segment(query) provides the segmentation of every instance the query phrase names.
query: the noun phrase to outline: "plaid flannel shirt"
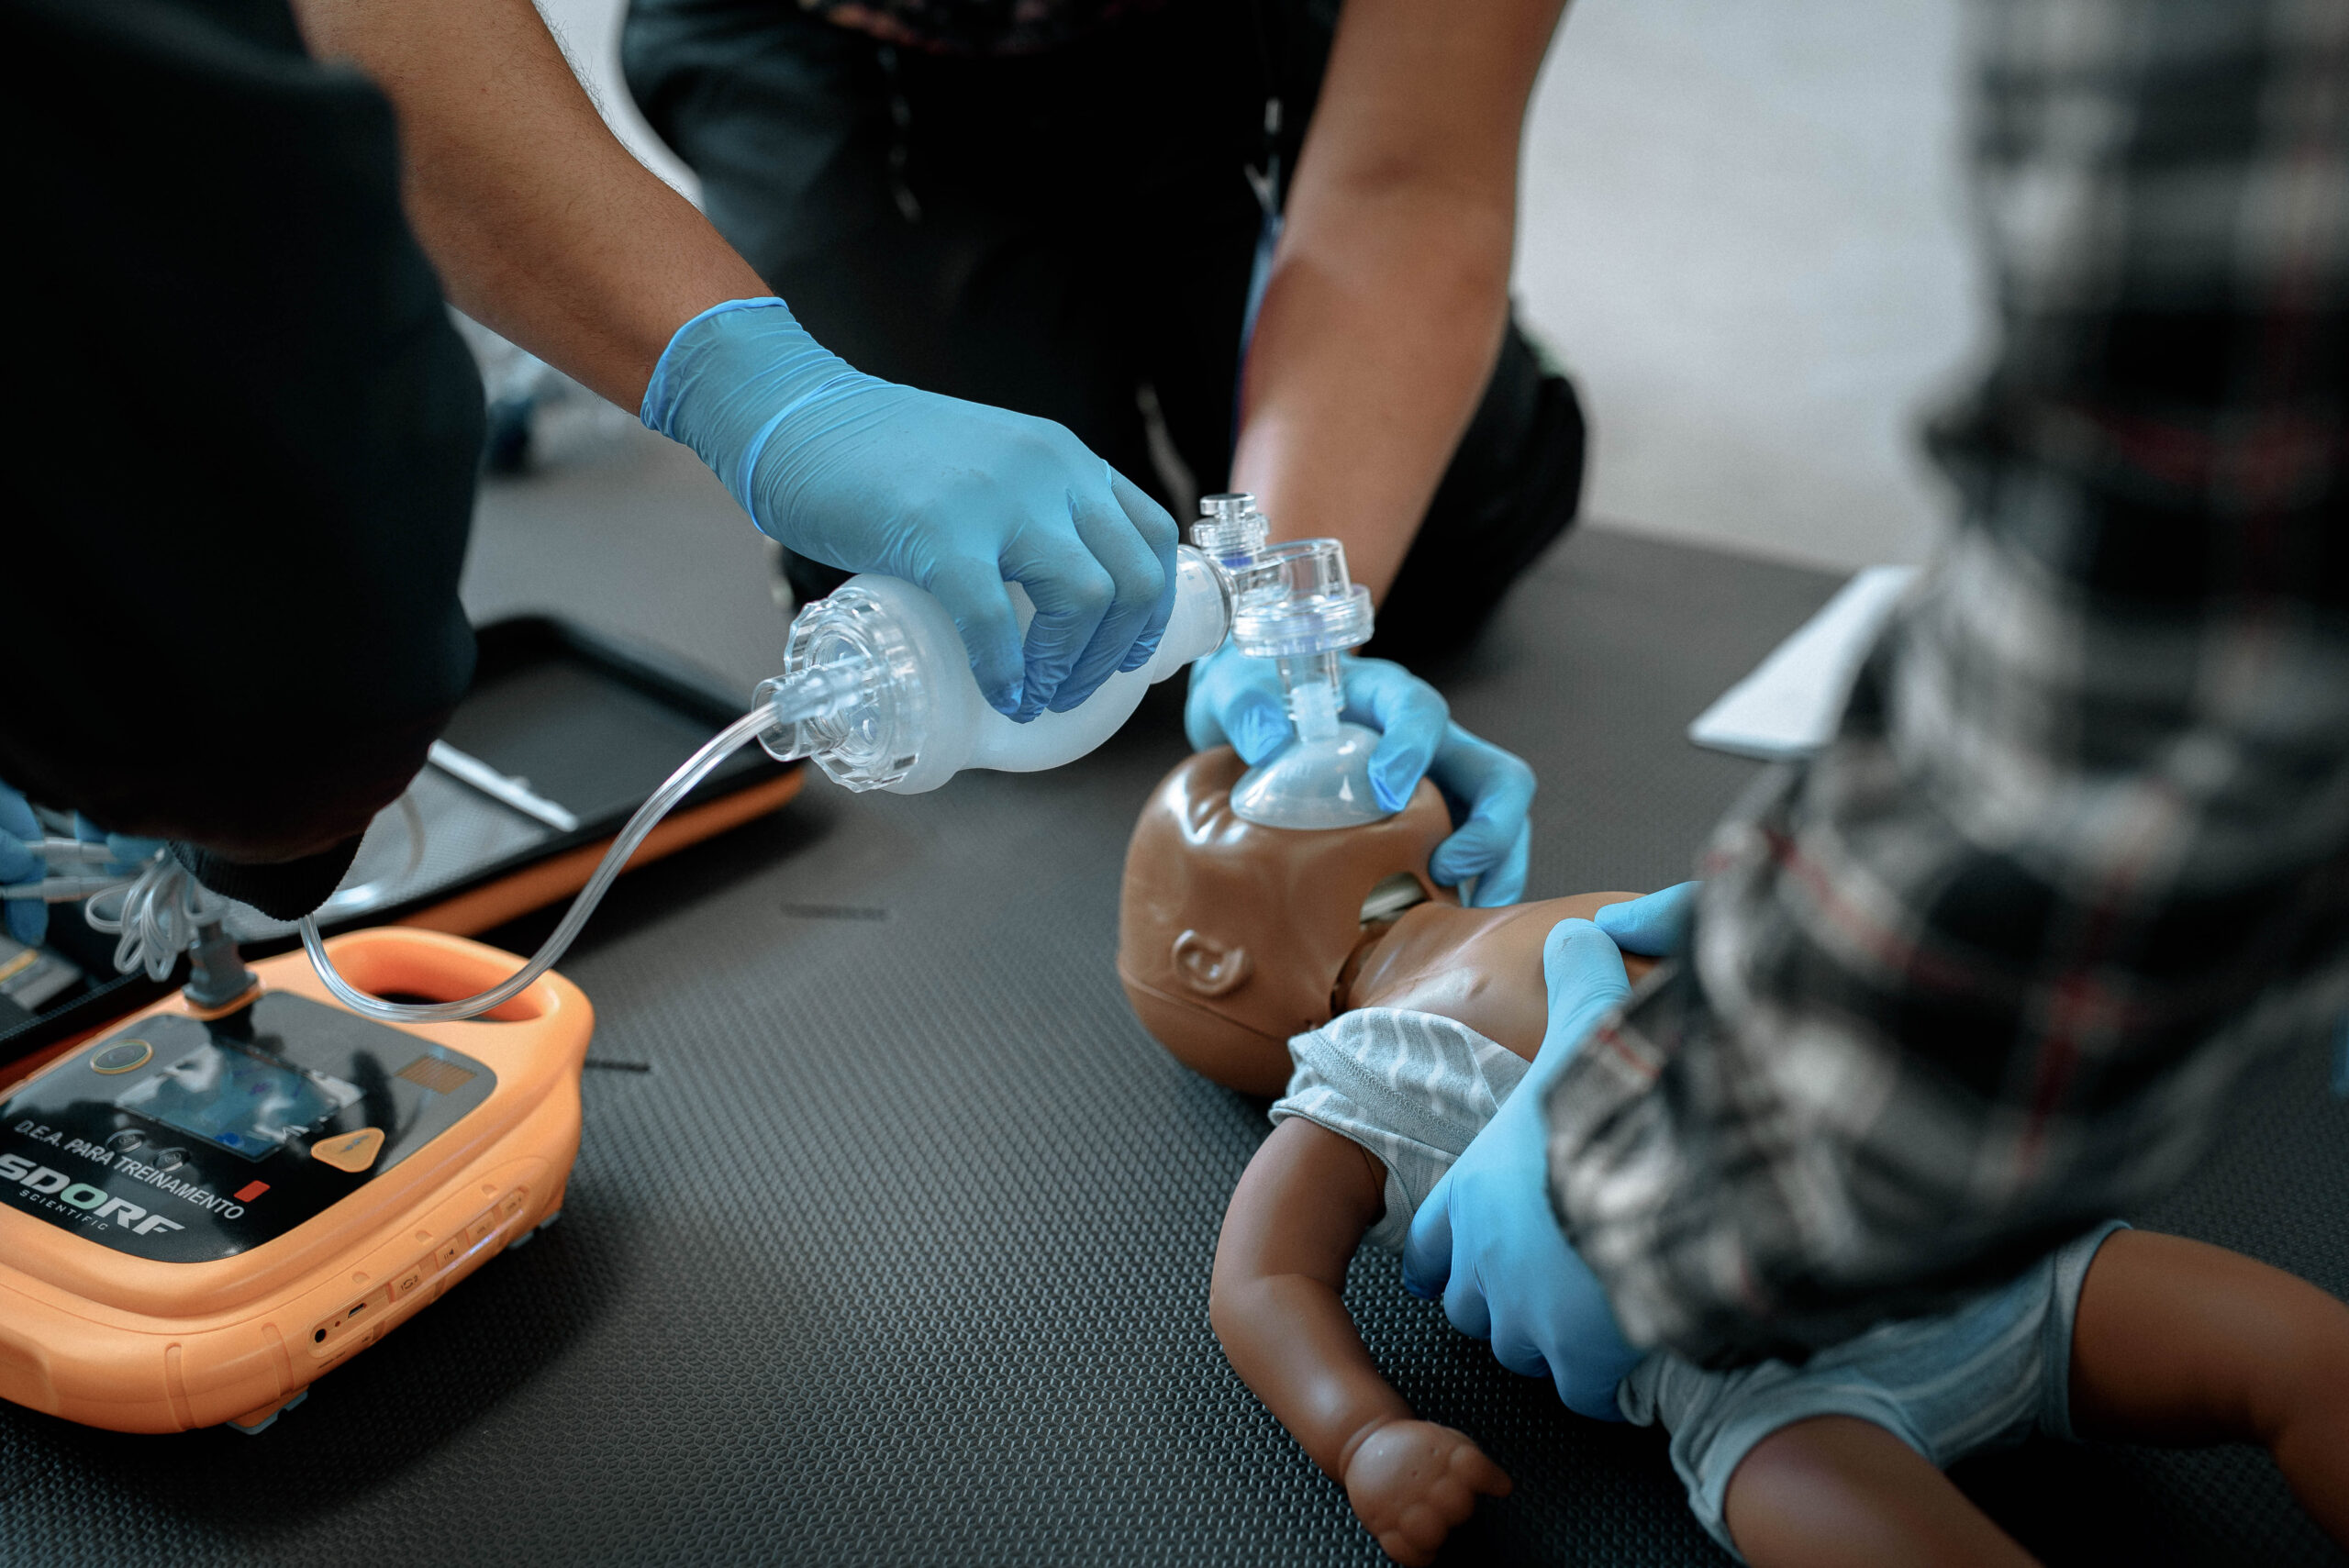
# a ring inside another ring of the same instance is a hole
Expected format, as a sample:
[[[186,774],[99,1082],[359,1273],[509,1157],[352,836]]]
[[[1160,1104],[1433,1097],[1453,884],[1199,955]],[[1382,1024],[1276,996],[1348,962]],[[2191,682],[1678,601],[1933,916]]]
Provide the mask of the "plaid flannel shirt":
[[[1980,0],[1975,178],[2004,336],[1995,367],[1931,442],[1962,494],[1960,528],[1873,650],[1833,742],[1810,762],[1767,773],[1711,840],[1692,947],[1586,1043],[1548,1099],[1553,1203],[1633,1338],[1718,1362],[1801,1352],[1981,1284],[2175,1181],[2200,1154],[2238,1077],[2260,1052],[2327,1026],[2349,1007],[2349,0]]]

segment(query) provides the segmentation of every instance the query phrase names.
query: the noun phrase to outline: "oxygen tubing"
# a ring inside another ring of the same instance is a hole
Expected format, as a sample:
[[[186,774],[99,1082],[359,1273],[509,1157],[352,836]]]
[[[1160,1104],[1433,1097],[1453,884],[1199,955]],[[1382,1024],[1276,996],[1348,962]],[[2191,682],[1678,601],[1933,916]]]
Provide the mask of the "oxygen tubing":
[[[394,1003],[362,992],[335,970],[314,915],[306,915],[297,922],[304,948],[320,981],[340,1003],[362,1016],[393,1024],[457,1021],[489,1012],[513,999],[552,967],[568,950],[608,889],[653,828],[728,757],[768,729],[819,716],[857,697],[864,673],[852,664],[837,664],[810,669],[773,689],[770,699],[735,720],[680,765],[631,816],[557,927],[525,966],[502,983],[471,997],[438,1003]]]

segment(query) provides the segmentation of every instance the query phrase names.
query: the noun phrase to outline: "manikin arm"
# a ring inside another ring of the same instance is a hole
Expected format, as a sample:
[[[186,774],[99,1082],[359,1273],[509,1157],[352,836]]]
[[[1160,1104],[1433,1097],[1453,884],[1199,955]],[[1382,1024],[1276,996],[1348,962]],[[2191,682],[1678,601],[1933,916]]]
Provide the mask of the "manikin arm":
[[[1477,1495],[1506,1496],[1510,1481],[1467,1437],[1450,1429],[1420,1421],[1374,1365],[1341,1301],[1348,1262],[1383,1208],[1384,1173],[1376,1161],[1355,1143],[1299,1117],[1279,1124],[1249,1165],[1229,1206],[1215,1260],[1210,1302],[1211,1322],[1235,1370],[1323,1470],[1346,1486],[1351,1505],[1390,1557],[1405,1564],[1429,1563],[1450,1529],[1473,1513]]]
[[[1243,378],[1241,424],[1232,484],[1259,495],[1285,538],[1332,536],[1344,541],[1353,579],[1384,598],[1491,373],[1507,318],[1522,115],[1564,0],[1506,0],[1475,7],[1473,22],[1438,0],[1348,0],[1338,28],[1322,91],[1303,150]]]
[[[607,130],[529,0],[292,0],[306,41],[317,59],[355,64],[394,102],[400,122],[404,205],[454,305],[629,410],[639,408],[653,367],[680,325],[720,301],[765,295],[768,288],[688,203],[636,161]]]

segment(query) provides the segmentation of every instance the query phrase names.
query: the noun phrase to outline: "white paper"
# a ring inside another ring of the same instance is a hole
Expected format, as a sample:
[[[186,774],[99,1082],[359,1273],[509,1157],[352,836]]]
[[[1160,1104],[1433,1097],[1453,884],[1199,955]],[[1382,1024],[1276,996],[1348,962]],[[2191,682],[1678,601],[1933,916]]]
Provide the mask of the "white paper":
[[[1694,721],[1687,734],[1696,744],[1744,756],[1775,760],[1806,757],[1822,748],[1831,736],[1860,665],[1898,599],[1916,575],[1914,567],[1885,565],[1862,569],[1817,613]]]

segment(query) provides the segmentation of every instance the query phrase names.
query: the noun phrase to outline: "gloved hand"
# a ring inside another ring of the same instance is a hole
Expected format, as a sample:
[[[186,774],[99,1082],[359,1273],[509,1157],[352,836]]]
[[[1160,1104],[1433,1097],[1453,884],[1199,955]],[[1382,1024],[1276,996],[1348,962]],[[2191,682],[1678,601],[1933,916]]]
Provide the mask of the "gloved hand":
[[[34,849],[45,834],[25,796],[4,784],[0,784],[0,886],[37,884],[47,876],[47,864]],[[47,933],[47,905],[36,899],[0,899],[1,926],[12,939],[28,945],[39,943]]]
[[[1455,829],[1431,856],[1430,874],[1440,885],[1461,886],[1475,881],[1468,903],[1487,907],[1517,902],[1523,895],[1530,854],[1529,806],[1536,786],[1532,771],[1522,760],[1450,722],[1446,701],[1430,685],[1391,662],[1349,657],[1341,660],[1346,704],[1342,717],[1383,732],[1369,766],[1373,789],[1381,806],[1393,811],[1406,804],[1421,775],[1431,778],[1450,806]],[[1186,734],[1196,750],[1229,741],[1250,766],[1264,760],[1293,737],[1275,660],[1252,656],[1229,644],[1193,667],[1186,709]]]
[[[108,879],[127,880],[137,874],[141,863],[166,847],[161,841],[108,834],[77,813],[74,819],[75,838],[81,845],[103,846],[104,853],[52,840],[23,795],[0,783],[0,887],[39,887],[51,896],[81,897]],[[0,928],[19,941],[35,945],[45,939],[49,925],[47,899],[40,897],[0,899]],[[60,892],[80,886],[83,892]]]
[[[850,571],[894,574],[930,591],[954,617],[985,700],[1019,721],[1076,706],[1113,673],[1141,667],[1154,652],[1173,603],[1177,526],[1159,505],[1055,423],[885,382],[857,372],[813,340],[778,298],[735,300],[706,311],[679,328],[654,370],[641,408],[642,423],[691,447],[710,466],[762,530],[804,556]],[[1023,651],[1007,580],[1021,584],[1036,609]]]
[[[1677,956],[1686,951],[1702,881],[1690,880],[1639,898],[1600,907],[1594,921],[1623,951],[1658,959]]]
[[[1631,990],[1620,951],[1591,921],[1568,919],[1552,929],[1542,950],[1550,1019],[1542,1047],[1520,1086],[1437,1185],[1414,1217],[1404,1256],[1404,1284],[1422,1297],[1442,1294],[1448,1319],[1463,1333],[1490,1340],[1497,1360],[1521,1375],[1552,1377],[1563,1402],[1585,1417],[1620,1420],[1614,1387],[1641,1356],[1624,1340],[1598,1279],[1567,1244],[1546,1196],[1546,1131],[1541,1102],[1588,1033]]]
[[[84,843],[105,844],[110,857],[102,864],[92,869],[102,874],[128,880],[137,875],[143,864],[168,848],[167,840],[110,833],[77,811],[73,820],[76,839]]]

